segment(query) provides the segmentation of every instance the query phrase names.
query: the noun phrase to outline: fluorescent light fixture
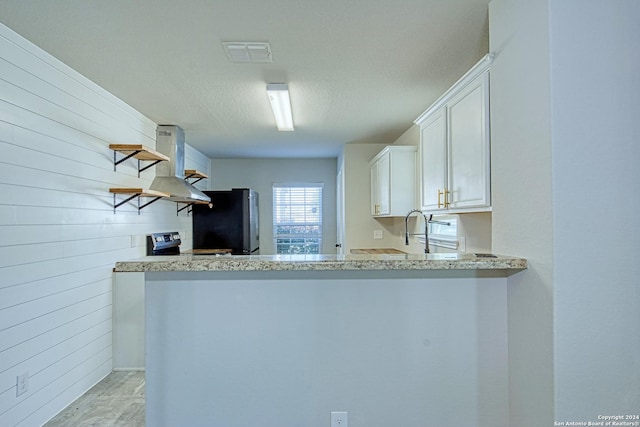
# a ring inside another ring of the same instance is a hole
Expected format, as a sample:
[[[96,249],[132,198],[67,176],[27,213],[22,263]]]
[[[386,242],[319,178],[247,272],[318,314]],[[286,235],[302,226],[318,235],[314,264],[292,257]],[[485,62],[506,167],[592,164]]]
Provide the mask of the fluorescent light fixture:
[[[267,85],[267,93],[276,122],[279,131],[293,131],[294,129],[290,98],[287,84],[279,83],[271,83]]]

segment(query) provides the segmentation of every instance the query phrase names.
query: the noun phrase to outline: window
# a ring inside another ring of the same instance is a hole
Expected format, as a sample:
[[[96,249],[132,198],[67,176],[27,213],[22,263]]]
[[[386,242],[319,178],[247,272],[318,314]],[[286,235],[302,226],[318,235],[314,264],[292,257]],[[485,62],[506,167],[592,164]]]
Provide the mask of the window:
[[[459,245],[457,233],[457,216],[439,216],[432,219],[450,223],[448,225],[433,223],[429,223],[429,241],[430,245],[457,250]],[[419,237],[418,241],[424,245],[424,237]]]
[[[277,254],[321,254],[322,242],[322,184],[303,183],[305,184],[273,184],[273,227],[274,245]]]

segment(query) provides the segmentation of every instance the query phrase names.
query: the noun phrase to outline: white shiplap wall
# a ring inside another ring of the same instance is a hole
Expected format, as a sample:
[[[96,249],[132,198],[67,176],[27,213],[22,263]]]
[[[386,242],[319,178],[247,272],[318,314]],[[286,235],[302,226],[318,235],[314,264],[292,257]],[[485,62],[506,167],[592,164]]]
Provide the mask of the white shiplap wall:
[[[109,187],[148,187],[155,175],[152,167],[137,178],[136,161],[126,161],[113,171],[113,154],[107,146],[111,143],[128,143],[155,146],[155,123],[18,35],[0,23],[0,426],[40,426],[112,370],[112,268],[115,262],[144,255],[144,236],[150,232],[178,230],[185,236],[183,247],[191,246],[191,218],[184,212],[176,215],[176,205],[168,201],[159,201],[142,210],[139,216],[133,204],[124,205],[114,215]],[[210,161],[203,155],[187,145],[186,166],[209,173]],[[28,372],[28,392],[16,397],[16,376]],[[209,184],[205,181],[197,186],[204,190]]]

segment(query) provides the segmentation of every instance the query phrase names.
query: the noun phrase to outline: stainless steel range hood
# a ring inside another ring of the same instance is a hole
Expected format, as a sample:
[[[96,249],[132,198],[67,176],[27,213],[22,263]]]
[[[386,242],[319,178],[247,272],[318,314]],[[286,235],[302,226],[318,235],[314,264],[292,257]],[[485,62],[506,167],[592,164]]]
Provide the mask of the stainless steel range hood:
[[[156,176],[149,189],[165,192],[170,194],[170,200],[187,203],[194,202],[210,202],[210,198],[205,194],[187,182],[184,178],[184,161],[185,141],[184,132],[180,127],[173,125],[158,125],[156,132],[156,151],[166,155],[171,159],[167,162],[161,162],[156,167]]]

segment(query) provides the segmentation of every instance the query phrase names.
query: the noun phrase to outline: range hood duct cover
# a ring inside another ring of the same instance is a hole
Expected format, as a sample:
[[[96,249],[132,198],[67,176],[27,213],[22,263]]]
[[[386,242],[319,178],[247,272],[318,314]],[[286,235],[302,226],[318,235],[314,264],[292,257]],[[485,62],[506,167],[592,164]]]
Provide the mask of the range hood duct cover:
[[[162,162],[156,165],[156,176],[150,187],[151,190],[162,191],[170,194],[169,199],[178,202],[190,203],[199,201],[204,202],[210,202],[210,197],[187,182],[184,178],[184,163],[185,141],[184,132],[180,127],[173,125],[159,125],[156,131],[156,151],[166,155],[171,159],[167,162]]]

